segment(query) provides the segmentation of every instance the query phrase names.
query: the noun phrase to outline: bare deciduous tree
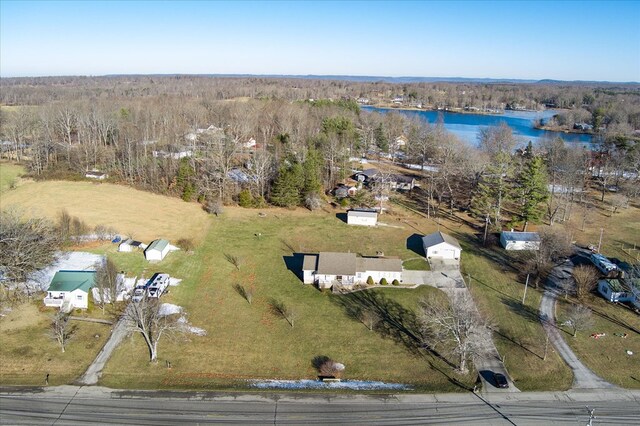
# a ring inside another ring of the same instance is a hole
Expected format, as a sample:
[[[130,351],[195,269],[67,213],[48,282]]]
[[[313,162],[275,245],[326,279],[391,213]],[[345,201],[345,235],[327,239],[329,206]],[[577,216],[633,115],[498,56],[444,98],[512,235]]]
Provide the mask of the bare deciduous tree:
[[[579,265],[574,268],[572,273],[575,283],[575,292],[578,299],[583,300],[596,286],[599,275],[598,271],[592,265]]]
[[[297,312],[283,301],[275,299],[272,299],[269,303],[271,310],[274,314],[279,316],[286,320],[293,329],[294,323],[297,318]]]
[[[375,312],[370,309],[363,309],[359,314],[359,318],[362,323],[370,330],[368,331],[372,331],[380,321],[380,316]]]
[[[157,362],[158,344],[163,335],[177,332],[183,329],[177,319],[177,314],[167,315],[161,311],[161,304],[159,300],[155,298],[144,298],[136,303],[131,303],[125,311],[124,317],[128,324],[129,329],[142,335],[149,351],[150,362]]]
[[[467,372],[467,361],[474,355],[484,354],[490,349],[491,339],[491,332],[484,320],[477,311],[469,293],[465,292],[458,292],[452,295],[449,302],[436,298],[424,298],[419,303],[420,308],[419,317],[426,344],[434,348],[440,346],[458,358],[458,367],[461,372]]]
[[[539,250],[535,250],[523,252],[522,258],[524,265],[523,273],[532,274],[534,287],[537,288],[542,280],[545,279],[553,267],[554,263],[561,259],[570,256],[573,252],[573,247],[567,233],[558,228],[546,227],[540,227],[539,232],[541,241]]]
[[[106,304],[115,302],[118,291],[118,272],[115,263],[109,258],[107,258],[104,263],[99,266],[96,270],[95,283],[96,288],[97,288],[100,301],[99,302],[104,313]]]
[[[583,305],[572,305],[567,314],[567,320],[573,331],[573,337],[576,337],[578,332],[587,330],[593,327],[594,323],[591,309]]]
[[[8,282],[19,283],[24,283],[29,274],[49,264],[54,260],[55,254],[61,243],[52,223],[43,218],[22,219],[21,213],[15,209],[8,209],[0,212],[0,268],[3,272],[5,278]]]
[[[59,310],[54,316],[51,323],[50,328],[50,337],[57,342],[60,346],[62,352],[64,353],[67,344],[75,332],[76,328],[75,326],[70,326],[69,321],[69,315]]]
[[[254,291],[254,287],[251,285],[247,286],[243,286],[242,284],[237,283],[233,285],[234,290],[251,305],[252,303]]]

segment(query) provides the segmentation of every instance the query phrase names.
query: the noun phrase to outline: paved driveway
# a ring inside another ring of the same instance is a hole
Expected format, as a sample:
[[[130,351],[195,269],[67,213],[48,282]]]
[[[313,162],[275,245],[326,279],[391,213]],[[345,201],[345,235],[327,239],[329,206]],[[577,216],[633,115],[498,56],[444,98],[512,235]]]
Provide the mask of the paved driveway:
[[[456,270],[443,272],[437,271],[425,271],[403,270],[403,284],[408,284],[427,285],[438,288],[459,288],[464,287],[461,274]]]

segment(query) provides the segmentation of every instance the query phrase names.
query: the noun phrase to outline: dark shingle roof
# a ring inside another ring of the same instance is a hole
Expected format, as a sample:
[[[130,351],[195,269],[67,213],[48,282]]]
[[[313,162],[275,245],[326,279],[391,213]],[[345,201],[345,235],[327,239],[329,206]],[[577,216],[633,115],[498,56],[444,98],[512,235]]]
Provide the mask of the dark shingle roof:
[[[527,232],[507,231],[503,231],[502,233],[506,241],[520,241],[533,242],[537,242],[541,241],[538,233],[534,232]]]
[[[461,249],[461,247],[456,239],[439,231],[434,233],[427,235],[423,237],[423,244],[425,247],[429,247],[445,242],[458,248]]]

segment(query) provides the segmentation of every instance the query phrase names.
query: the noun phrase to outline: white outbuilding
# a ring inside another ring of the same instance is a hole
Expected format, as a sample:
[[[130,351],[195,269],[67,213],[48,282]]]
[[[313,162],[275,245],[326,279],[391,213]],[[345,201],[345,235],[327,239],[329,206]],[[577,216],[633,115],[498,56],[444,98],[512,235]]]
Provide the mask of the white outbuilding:
[[[458,260],[459,260],[462,249],[456,239],[439,231],[422,237],[425,254],[427,259]]]
[[[377,212],[374,210],[363,210],[356,209],[350,210],[347,214],[347,223],[350,225],[372,226],[376,226],[377,222]]]
[[[171,247],[168,240],[163,239],[154,240],[145,250],[144,253],[146,260],[151,261],[159,261],[163,260],[167,253],[170,251]]]
[[[501,245],[507,250],[539,250],[541,241],[538,233],[532,232],[502,231],[500,238]]]
[[[131,252],[139,248],[144,250],[147,246],[147,245],[129,238],[120,243],[118,247],[118,251],[121,252]]]

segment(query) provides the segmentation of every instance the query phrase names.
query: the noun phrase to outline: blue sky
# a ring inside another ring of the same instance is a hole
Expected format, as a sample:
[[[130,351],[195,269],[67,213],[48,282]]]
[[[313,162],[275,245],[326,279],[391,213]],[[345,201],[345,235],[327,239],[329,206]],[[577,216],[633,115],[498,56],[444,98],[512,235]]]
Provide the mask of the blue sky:
[[[103,2],[35,2],[0,0],[0,75],[4,77],[18,76],[191,73],[366,75],[585,80],[640,81],[640,2],[578,2],[539,1],[535,2],[365,2],[206,2],[109,1]]]

